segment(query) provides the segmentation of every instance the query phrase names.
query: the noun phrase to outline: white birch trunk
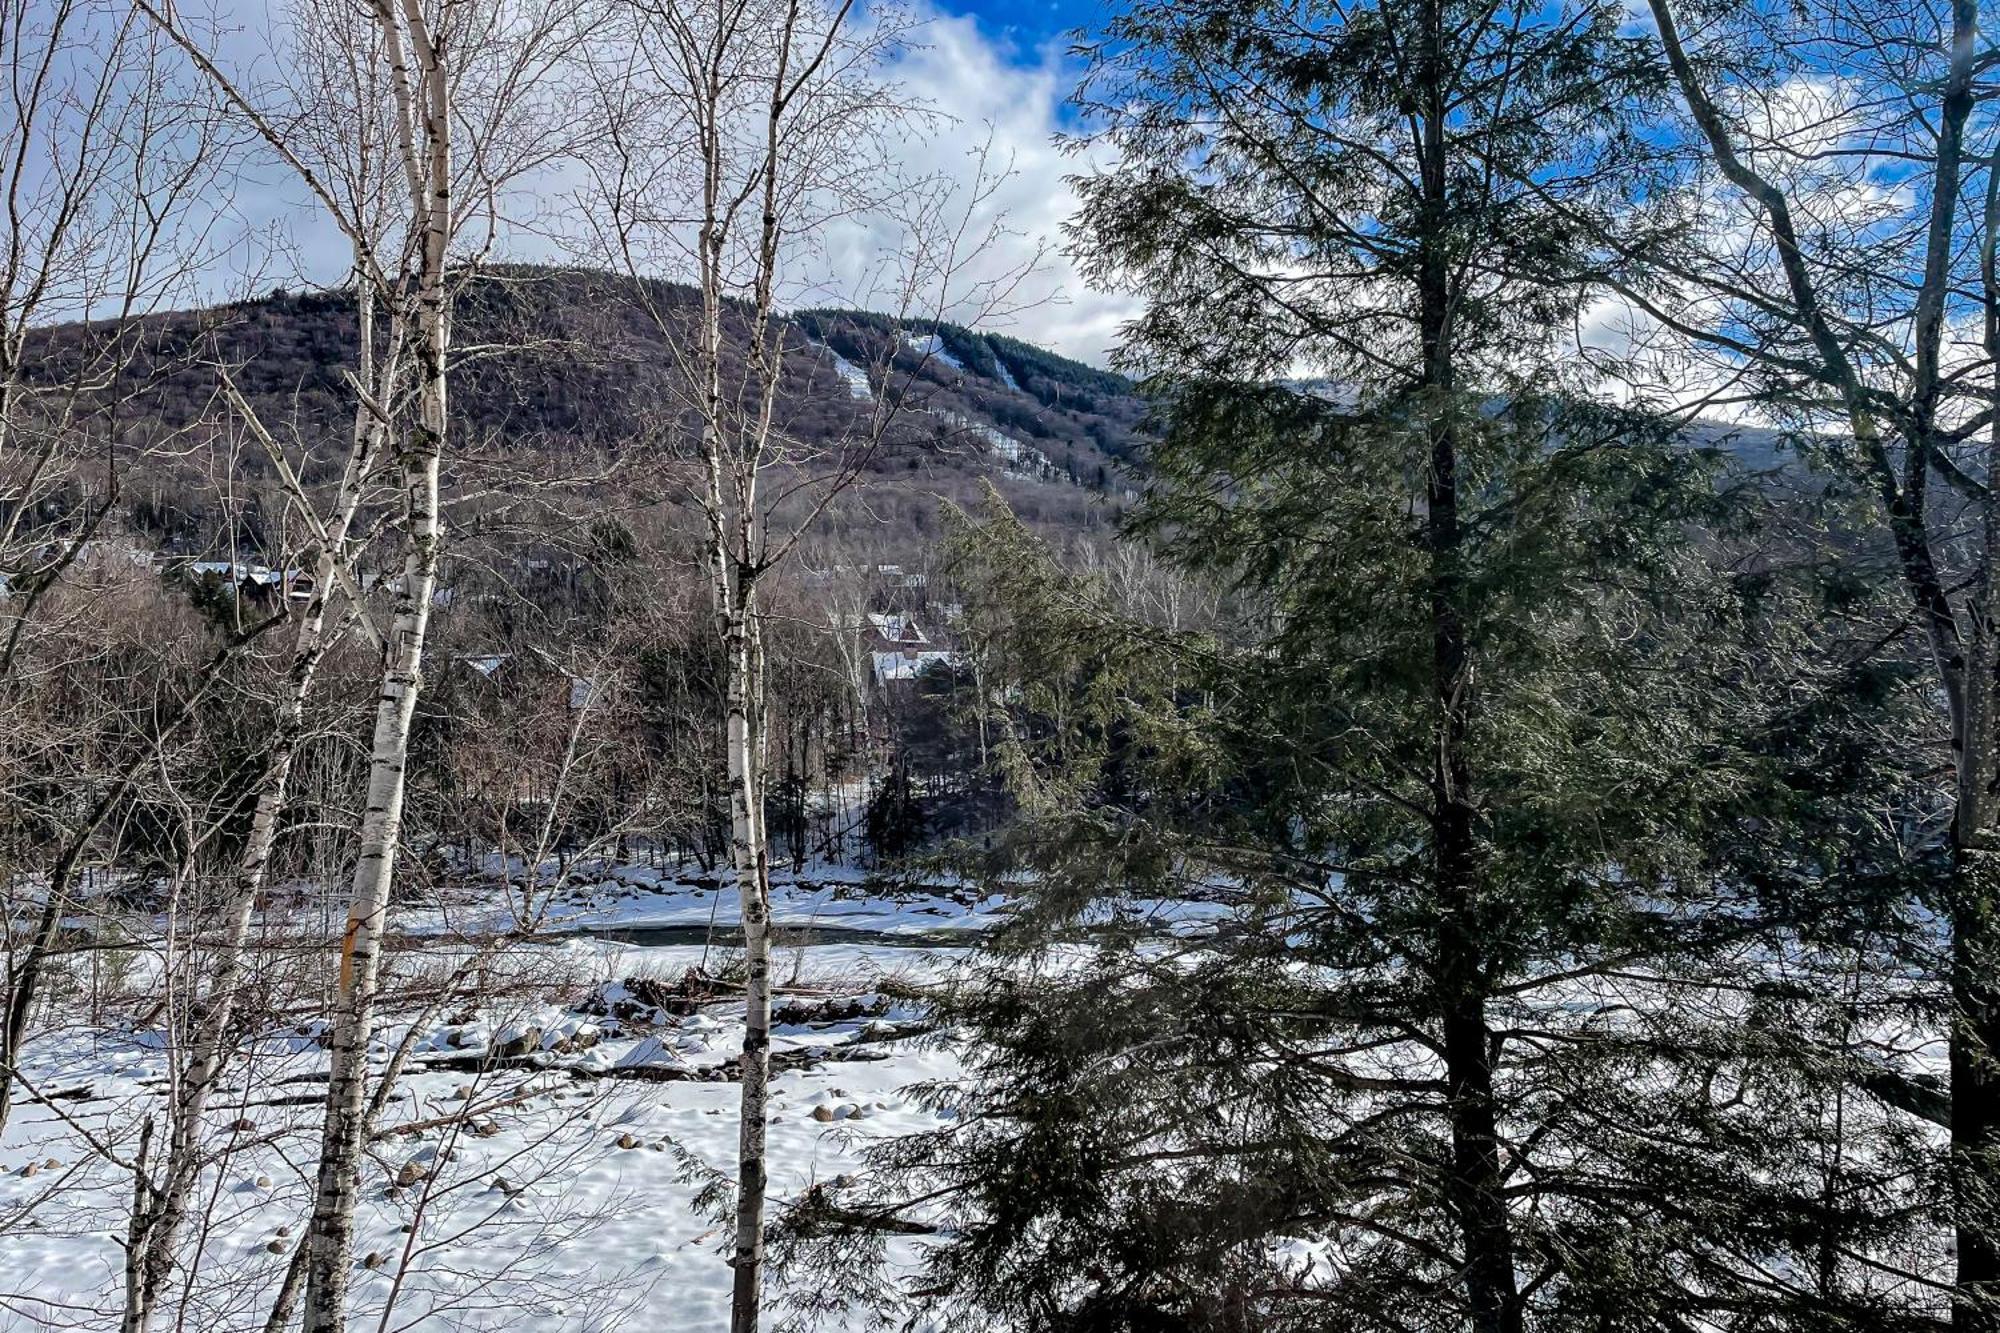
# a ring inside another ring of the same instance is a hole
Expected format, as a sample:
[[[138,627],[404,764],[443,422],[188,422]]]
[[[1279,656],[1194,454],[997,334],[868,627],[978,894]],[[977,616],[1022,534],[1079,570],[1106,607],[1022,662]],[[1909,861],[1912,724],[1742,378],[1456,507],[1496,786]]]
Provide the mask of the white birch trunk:
[[[753,1333],[759,1327],[763,1257],[771,1007],[769,856],[764,810],[761,644],[752,599],[749,607],[739,608],[728,628],[728,737],[732,819],[732,846],[744,938],[746,1016],[740,1062],[739,1161],[736,1230],[733,1251],[732,1333]]]
[[[683,194],[696,196],[699,324],[686,340],[680,315],[640,298],[668,340],[677,382],[700,414],[699,477],[689,479],[706,524],[704,560],[725,667],[725,733],[732,873],[739,891],[746,972],[731,1325],[735,1333],[754,1333],[760,1325],[763,1275],[771,989],[769,842],[765,816],[767,733],[759,581],[784,559],[880,440],[880,410],[862,447],[836,461],[836,477],[772,539],[758,493],[764,467],[788,461],[814,467],[777,424],[786,330],[775,309],[786,238],[812,226],[814,182],[851,140],[869,134],[882,103],[845,86],[845,73],[896,44],[844,36],[854,0],[819,6],[800,0],[726,0],[715,7],[666,1],[638,12],[638,41],[658,59],[647,75],[614,91],[614,105],[634,118],[635,137],[620,142],[619,154],[646,143],[654,104],[670,106],[656,147],[700,174],[685,192],[675,177],[671,202],[641,204],[646,187],[625,194],[626,172],[616,170],[609,238],[633,278],[645,277],[633,246],[683,207]],[[748,344],[748,355],[724,365],[724,328]],[[737,130],[755,116],[761,142],[745,140]]]
[[[330,1045],[331,1069],[315,1204],[310,1227],[305,1329],[310,1333],[343,1329],[354,1203],[358,1194],[362,1125],[367,1093],[367,1056],[379,983],[380,947],[399,841],[409,734],[421,684],[421,670],[439,551],[439,468],[444,429],[444,381],[441,366],[425,348],[422,422],[401,447],[409,537],[375,718],[360,850],[352,881],[349,916],[343,938]]]
[[[318,591],[301,625],[249,833],[238,864],[213,974],[205,994],[191,1007],[187,1056],[171,1095],[167,1151],[160,1185],[152,1186],[141,1164],[127,1243],[128,1286],[121,1333],[146,1333],[173,1270],[176,1245],[203,1162],[202,1134],[208,1097],[231,1054],[236,1001],[243,976],[245,951],[257,899],[261,895],[284,804],[292,762],[302,732],[305,702],[324,653],[324,594]]]
[[[329,1083],[314,1207],[308,1225],[303,1327],[307,1333],[345,1333],[348,1285],[352,1266],[352,1230],[368,1116],[368,1057],[379,985],[380,949],[400,836],[409,736],[418,693],[441,544],[439,472],[447,431],[447,366],[450,332],[445,266],[452,225],[449,73],[442,65],[419,0],[402,0],[400,13],[384,0],[374,6],[391,65],[403,159],[422,259],[414,290],[418,421],[396,444],[404,491],[405,553],[374,724],[367,792],[332,1017]],[[404,55],[406,44],[417,60],[413,77]]]
[[[308,1277],[305,1324],[308,1333],[343,1329],[354,1203],[358,1195],[363,1116],[367,1097],[367,1056],[379,983],[380,949],[399,841],[409,734],[417,700],[439,549],[438,491],[444,383],[435,366],[426,364],[424,420],[401,450],[410,534],[375,719],[360,850],[351,885],[350,909],[342,943],[330,1042],[331,1068],[316,1197],[308,1235]]]

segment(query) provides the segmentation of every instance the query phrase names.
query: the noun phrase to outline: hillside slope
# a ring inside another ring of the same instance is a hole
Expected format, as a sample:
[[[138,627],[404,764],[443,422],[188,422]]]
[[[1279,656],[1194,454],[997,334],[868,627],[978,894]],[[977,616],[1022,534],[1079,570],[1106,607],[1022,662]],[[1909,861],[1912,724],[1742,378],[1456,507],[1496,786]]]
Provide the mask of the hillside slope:
[[[780,432],[805,457],[850,439],[885,390],[901,396],[892,429],[867,465],[882,492],[875,515],[887,529],[929,527],[939,497],[964,499],[991,479],[1039,526],[1098,528],[1125,498],[1145,405],[1131,382],[1020,341],[934,321],[902,324],[865,312],[815,308],[788,320]],[[518,467],[618,472],[650,459],[686,456],[695,434],[675,392],[676,339],[641,309],[641,296],[672,323],[695,312],[692,289],[577,270],[505,268],[474,281],[459,300],[455,338],[464,358],[451,384],[454,439],[465,454]],[[117,409],[117,436],[131,448],[173,440],[169,458],[148,458],[131,477],[133,525],[180,549],[215,545],[224,476],[237,493],[229,508],[270,509],[277,476],[257,449],[238,447],[216,394],[216,365],[221,363],[280,436],[308,451],[307,481],[327,482],[337,464],[351,409],[343,378],[352,366],[358,316],[350,293],[276,291],[254,300],[147,320]],[[58,381],[93,329],[73,325],[44,333],[39,377]]]

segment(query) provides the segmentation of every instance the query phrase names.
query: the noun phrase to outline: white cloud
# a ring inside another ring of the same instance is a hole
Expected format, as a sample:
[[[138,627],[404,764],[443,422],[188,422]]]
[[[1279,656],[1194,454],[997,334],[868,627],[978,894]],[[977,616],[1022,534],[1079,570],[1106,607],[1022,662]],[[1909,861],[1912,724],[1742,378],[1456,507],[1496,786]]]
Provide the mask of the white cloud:
[[[979,302],[962,299],[982,280],[995,281],[1041,255],[1041,262],[1005,304],[1012,309],[978,321],[988,331],[1003,332],[1094,363],[1105,363],[1123,321],[1138,311],[1132,297],[1091,291],[1063,250],[1062,228],[1077,204],[1063,177],[1085,165],[1055,145],[1078,70],[1055,43],[1026,51],[983,29],[974,18],[919,7],[913,39],[887,71],[912,101],[935,112],[912,121],[895,147],[899,170],[911,176],[938,176],[971,190],[983,146],[988,173],[1007,172],[983,200],[967,232],[978,235],[997,223],[1004,232],[955,282],[946,317],[972,323]],[[206,286],[208,299],[226,299],[282,285],[339,283],[346,278],[347,244],[289,171],[276,160],[246,162],[225,210],[238,226],[238,243],[212,267]],[[513,185],[505,205],[513,215],[497,239],[493,257],[524,262],[585,261],[590,247],[578,247],[585,172],[555,166]],[[796,283],[800,300],[816,304],[884,304],[869,294],[898,238],[890,222],[843,222],[813,237],[812,281]],[[224,39],[223,63],[248,86],[270,86],[284,59],[273,54],[273,12],[252,0],[223,0],[206,15]]]
[[[1040,255],[1040,262],[1007,303],[1018,308],[985,321],[982,325],[1096,364],[1104,364],[1123,323],[1139,310],[1132,297],[1091,290],[1065,252],[1062,229],[1078,205],[1065,177],[1090,164],[1059,149],[1055,138],[1065,126],[1065,104],[1079,71],[1054,43],[1028,53],[993,39],[973,18],[928,10],[920,12],[921,26],[889,72],[914,101],[938,113],[903,145],[901,167],[912,174],[938,174],[970,190],[983,162],[989,177],[1005,172],[976,213],[968,234],[981,234],[997,222],[1004,231],[954,287],[961,291],[982,279],[999,281]],[[836,285],[856,291],[893,238],[879,228],[848,226],[823,240]],[[959,301],[947,316],[970,320],[978,302]]]

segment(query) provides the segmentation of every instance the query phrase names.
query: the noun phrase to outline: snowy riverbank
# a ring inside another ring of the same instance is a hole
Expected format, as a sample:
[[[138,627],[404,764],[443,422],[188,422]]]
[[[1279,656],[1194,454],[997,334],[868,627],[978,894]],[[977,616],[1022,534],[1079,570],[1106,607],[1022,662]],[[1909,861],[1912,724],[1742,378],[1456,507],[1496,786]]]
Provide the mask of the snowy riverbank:
[[[356,1328],[593,1330],[632,1327],[716,1328],[727,1322],[726,1231],[694,1205],[713,1174],[733,1172],[736,1134],[734,1068],[742,1008],[728,993],[726,944],[688,941],[677,933],[734,920],[733,890],[623,869],[567,893],[545,924],[546,942],[486,955],[472,937],[501,921],[468,908],[404,912],[375,1062],[407,1061],[375,1131],[356,1230]],[[776,894],[780,926],[802,934],[779,951],[780,994],[770,1137],[774,1201],[858,1166],[867,1143],[941,1123],[907,1094],[912,1085],[956,1076],[951,1049],[921,1040],[923,1013],[901,995],[950,969],[966,950],[931,944],[938,935],[971,938],[996,916],[998,900],[939,893],[868,894],[853,876],[783,877]],[[146,1118],[165,1115],[166,1037],[138,995],[31,1041],[22,1072],[28,1090],[0,1142],[0,1329],[116,1326],[133,1159]],[[299,1236],[309,1202],[327,1057],[311,1024],[265,1032],[211,1107],[217,1163],[202,1182],[185,1324],[211,1333],[258,1328]],[[647,942],[647,931],[675,932],[671,942]]]

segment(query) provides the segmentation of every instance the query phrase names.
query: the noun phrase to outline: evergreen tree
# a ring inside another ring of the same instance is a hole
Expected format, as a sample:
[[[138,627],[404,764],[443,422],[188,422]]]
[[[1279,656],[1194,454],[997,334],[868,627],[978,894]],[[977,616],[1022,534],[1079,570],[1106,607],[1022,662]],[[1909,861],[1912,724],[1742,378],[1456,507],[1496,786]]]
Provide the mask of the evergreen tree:
[[[1850,811],[1904,801],[1902,767],[1858,765],[1831,791],[1813,773],[1904,686],[1829,659],[1809,590],[1767,568],[1737,579],[1717,461],[1639,413],[1599,406],[1554,338],[1586,304],[1577,219],[1623,156],[1616,108],[1638,78],[1616,4],[1505,5],[1399,0],[1360,5],[1198,2],[1133,4],[1112,25],[1085,92],[1119,165],[1085,181],[1078,237],[1098,276],[1146,294],[1125,353],[1161,398],[1161,437],[1137,530],[1182,565],[1230,582],[1243,613],[1228,633],[1193,637],[1122,623],[1002,516],[965,535],[967,611],[1007,648],[992,728],[1024,813],[997,866],[1023,903],[999,956],[942,1001],[944,1024],[972,1035],[972,1068],[950,1128],[887,1151],[882,1189],[860,1216],[942,1228],[915,1302],[971,1328],[1144,1330],[1891,1327],[1907,1307],[1870,1258],[1912,1242],[1901,1122],[1871,1111],[1819,1117],[1852,1073],[1787,1058],[1801,1029],[1843,1021],[1818,969],[1856,954],[1896,895],[1847,892],[1897,873],[1896,821],[1863,838]],[[853,1232],[857,1205],[821,1194],[795,1221],[799,1237]],[[1206,902],[1198,930],[1162,931],[1160,903]]]

